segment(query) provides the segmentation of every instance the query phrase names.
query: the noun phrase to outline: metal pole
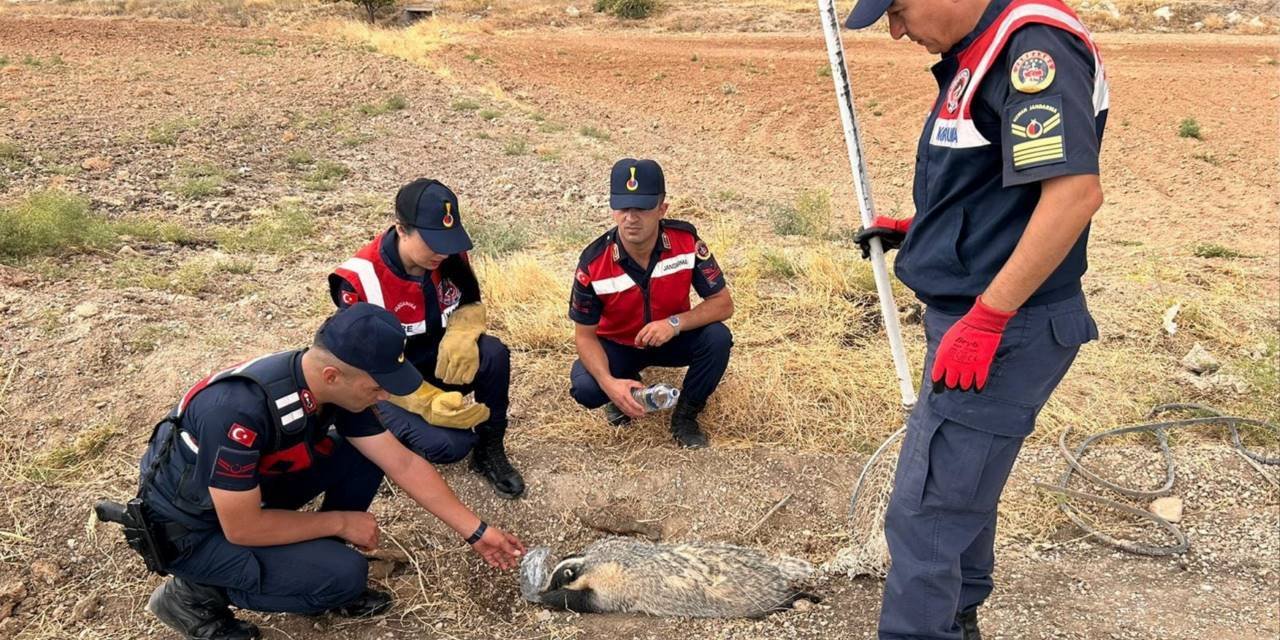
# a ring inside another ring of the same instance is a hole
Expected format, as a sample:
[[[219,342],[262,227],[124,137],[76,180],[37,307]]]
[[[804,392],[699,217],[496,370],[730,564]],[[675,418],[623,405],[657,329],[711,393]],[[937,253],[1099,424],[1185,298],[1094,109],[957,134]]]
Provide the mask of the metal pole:
[[[872,225],[875,215],[851,90],[851,84],[846,67],[835,0],[818,0],[832,75],[835,87],[862,225],[867,228]],[[915,404],[916,396],[905,351],[903,347],[899,322],[880,239],[872,238],[870,242],[872,266],[883,318],[899,383],[903,404],[906,408]]]

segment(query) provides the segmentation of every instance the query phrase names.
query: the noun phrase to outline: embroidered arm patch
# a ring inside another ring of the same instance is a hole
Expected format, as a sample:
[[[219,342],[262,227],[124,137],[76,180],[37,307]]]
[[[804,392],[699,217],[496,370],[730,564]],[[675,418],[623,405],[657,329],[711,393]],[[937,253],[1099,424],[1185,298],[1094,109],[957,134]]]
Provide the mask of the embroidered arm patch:
[[[258,486],[258,466],[260,455],[257,450],[245,450],[223,446],[218,449],[211,472],[209,483],[210,487],[233,491],[246,491]]]
[[[1006,107],[1006,119],[1009,134],[1006,138],[1005,160],[1017,171],[1066,161],[1063,113],[1061,96],[1052,95]]]

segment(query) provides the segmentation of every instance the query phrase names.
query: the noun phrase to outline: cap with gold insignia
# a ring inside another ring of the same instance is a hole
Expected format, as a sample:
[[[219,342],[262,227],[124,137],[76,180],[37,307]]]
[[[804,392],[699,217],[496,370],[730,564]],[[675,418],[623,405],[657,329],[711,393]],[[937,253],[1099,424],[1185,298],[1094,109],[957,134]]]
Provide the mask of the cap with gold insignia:
[[[351,366],[366,372],[384,389],[395,395],[409,395],[419,388],[423,380],[416,368],[405,361],[404,352],[406,338],[403,326],[391,312],[376,305],[361,302],[339,311],[325,321],[317,332],[318,341],[338,359]]]
[[[610,181],[610,206],[613,210],[636,209],[648,210],[656,208],[662,201],[665,193],[665,181],[662,169],[655,160],[625,158],[616,162],[612,169]]]
[[[472,248],[472,241],[462,225],[457,197],[452,190],[438,181],[425,178],[419,178],[401,188],[397,194],[395,204],[398,218],[419,230],[428,246],[435,253],[447,255],[457,254]]]

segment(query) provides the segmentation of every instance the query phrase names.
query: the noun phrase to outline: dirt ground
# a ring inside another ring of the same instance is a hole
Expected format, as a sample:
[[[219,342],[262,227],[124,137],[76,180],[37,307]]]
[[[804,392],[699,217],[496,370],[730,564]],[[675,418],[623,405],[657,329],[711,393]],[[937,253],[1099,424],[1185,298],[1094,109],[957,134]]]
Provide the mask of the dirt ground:
[[[23,151],[1,167],[0,202],[52,187],[84,195],[95,211],[114,219],[136,216],[214,233],[249,230],[283,202],[305,207],[305,229],[283,229],[286,245],[237,252],[227,243],[133,239],[117,250],[0,264],[0,585],[0,638],[170,638],[141,607],[155,584],[113,529],[88,519],[91,499],[129,496],[136,486],[136,461],[152,423],[188,384],[227,362],[304,343],[329,306],[323,276],[387,219],[387,201],[407,176],[446,176],[487,234],[511,225],[532,228],[531,252],[566,270],[579,246],[603,228],[604,170],[628,153],[660,158],[686,210],[728,210],[753,243],[791,245],[770,230],[768,209],[809,189],[829,189],[836,211],[851,211],[848,170],[820,37],[816,33],[684,34],[607,27],[503,30],[459,28],[424,66],[312,33],[121,19],[0,18],[0,134]],[[1050,432],[1083,415],[1092,427],[1136,420],[1153,402],[1190,398],[1273,419],[1280,284],[1276,38],[1270,36],[1101,34],[1114,97],[1101,167],[1108,199],[1095,224],[1087,288],[1105,339],[1088,347],[1041,424]],[[530,485],[526,499],[503,502],[460,464],[444,472],[472,509],[534,543],[568,554],[599,536],[579,516],[603,504],[658,525],[666,539],[728,541],[825,562],[848,542],[844,514],[855,477],[873,442],[807,448],[742,437],[704,452],[674,450],[656,418],[613,432],[571,405],[565,393],[571,351],[556,338],[515,344],[516,389],[510,450]],[[1215,435],[1175,440],[1191,552],[1158,560],[1116,552],[1082,537],[1031,484],[1056,478],[1063,464],[1051,438],[1029,442],[1006,493],[995,594],[983,610],[983,630],[991,638],[1275,638],[1280,630],[1280,493]],[[881,582],[830,576],[815,585],[823,604],[759,621],[696,621],[545,613],[520,600],[515,576],[486,569],[434,520],[390,488],[374,505],[385,536],[416,560],[377,580],[398,595],[394,612],[373,622],[250,615],[270,638],[873,638]],[[927,55],[881,34],[845,35],[878,209],[893,215],[909,214],[911,170],[918,128],[934,94]],[[1253,392],[1194,391],[1167,372],[1195,341],[1204,341],[1253,384]],[[1100,460],[1150,483],[1151,451],[1136,441],[1107,451]],[[179,177],[206,163],[227,173],[210,197],[185,196]],[[1159,337],[1160,313],[1175,301],[1188,301],[1177,338]],[[351,171],[335,188],[315,187],[320,160],[340,162]],[[1174,135],[1185,117],[1198,119],[1201,139]],[[789,495],[788,505],[749,534],[772,505]],[[1230,248],[1236,257],[1203,254],[1205,244]],[[376,108],[395,95],[407,97],[406,108]],[[899,422],[889,410],[881,436]],[[5,596],[16,580],[23,597]]]

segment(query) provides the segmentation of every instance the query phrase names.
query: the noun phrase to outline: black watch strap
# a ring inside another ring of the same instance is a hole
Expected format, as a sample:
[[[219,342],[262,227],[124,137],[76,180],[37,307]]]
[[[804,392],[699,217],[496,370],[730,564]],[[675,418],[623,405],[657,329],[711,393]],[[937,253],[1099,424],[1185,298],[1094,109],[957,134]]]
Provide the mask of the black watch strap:
[[[487,524],[482,520],[474,532],[466,539],[466,544],[473,545],[479,541],[487,530]]]

